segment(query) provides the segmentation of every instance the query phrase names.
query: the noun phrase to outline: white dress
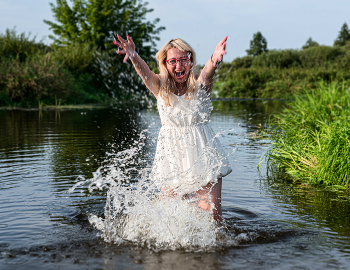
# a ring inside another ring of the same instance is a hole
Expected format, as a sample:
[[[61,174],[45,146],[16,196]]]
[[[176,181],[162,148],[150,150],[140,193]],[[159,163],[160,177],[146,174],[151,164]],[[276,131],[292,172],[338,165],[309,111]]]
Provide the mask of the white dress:
[[[226,176],[232,171],[223,148],[221,144],[209,124],[212,107],[211,101],[204,90],[198,90],[190,99],[186,100],[185,95],[179,96],[171,93],[171,106],[166,106],[165,102],[159,95],[157,102],[158,110],[160,115],[162,126],[159,133],[155,157],[151,173],[151,178],[158,187],[174,191],[179,194],[190,193],[196,191],[212,182],[216,182],[217,178]]]

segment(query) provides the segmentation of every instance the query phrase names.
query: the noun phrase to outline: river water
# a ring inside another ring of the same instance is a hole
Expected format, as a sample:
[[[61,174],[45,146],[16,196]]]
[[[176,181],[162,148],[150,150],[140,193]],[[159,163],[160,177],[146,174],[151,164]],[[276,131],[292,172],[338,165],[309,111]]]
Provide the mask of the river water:
[[[0,111],[0,269],[243,269],[350,269],[350,206],[349,193],[338,194],[329,189],[310,186],[289,180],[282,174],[275,171],[267,171],[265,162],[258,168],[259,161],[271,142],[259,132],[270,115],[281,110],[284,101],[244,100],[214,102],[211,124],[229,156],[233,172],[223,179],[222,204],[227,228],[218,230],[205,220],[197,223],[194,230],[182,232],[180,226],[171,229],[178,241],[184,238],[193,239],[192,234],[197,234],[196,244],[183,246],[178,243],[165,245],[164,234],[161,245],[145,233],[142,238],[125,240],[105,237],[107,232],[95,224],[104,219],[107,188],[96,188],[106,186],[111,177],[122,168],[124,173],[123,185],[126,189],[141,181],[137,173],[151,166],[160,122],[157,109],[138,110],[122,108],[69,110],[65,111]],[[150,224],[162,235],[169,223],[161,221],[168,211],[164,208],[158,214],[161,219],[153,218],[143,228],[150,231]],[[186,208],[177,207],[179,220],[187,218]],[[82,186],[71,187],[84,180]],[[137,234],[143,234],[139,226]],[[88,184],[95,188],[89,191]]]

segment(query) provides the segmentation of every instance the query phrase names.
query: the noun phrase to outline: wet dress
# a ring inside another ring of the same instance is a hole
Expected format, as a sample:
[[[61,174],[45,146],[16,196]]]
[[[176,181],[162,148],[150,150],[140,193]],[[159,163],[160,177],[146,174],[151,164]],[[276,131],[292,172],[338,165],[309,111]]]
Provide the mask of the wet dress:
[[[185,95],[179,96],[172,93],[170,98],[171,106],[166,106],[165,102],[159,94],[157,104],[162,126],[159,132],[156,152],[151,173],[151,177],[158,187],[174,191],[180,194],[190,193],[196,191],[210,183],[217,183],[217,178],[226,176],[232,171],[223,148],[220,142],[209,124],[210,120],[210,114],[212,110],[212,104],[210,99],[204,90],[199,90],[191,97],[186,100]]]

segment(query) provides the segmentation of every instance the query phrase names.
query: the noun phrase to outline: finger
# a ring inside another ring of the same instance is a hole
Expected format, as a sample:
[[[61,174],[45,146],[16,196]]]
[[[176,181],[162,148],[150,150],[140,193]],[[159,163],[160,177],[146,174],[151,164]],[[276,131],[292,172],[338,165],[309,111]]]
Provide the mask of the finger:
[[[132,44],[134,44],[130,36],[127,34],[127,41]]]
[[[221,50],[223,53],[224,54],[226,50],[226,43],[225,43],[221,46]]]
[[[126,54],[126,51],[124,50],[117,50],[116,53],[119,54]]]
[[[125,48],[124,47],[120,42],[116,41],[114,41],[114,44],[119,47],[121,48]]]
[[[118,33],[117,36],[118,38],[122,44],[127,43]]]
[[[124,63],[126,63],[128,59],[129,55],[127,52],[123,60]]]
[[[228,37],[227,35],[226,37],[225,37],[221,40],[220,44],[223,44],[227,41]]]

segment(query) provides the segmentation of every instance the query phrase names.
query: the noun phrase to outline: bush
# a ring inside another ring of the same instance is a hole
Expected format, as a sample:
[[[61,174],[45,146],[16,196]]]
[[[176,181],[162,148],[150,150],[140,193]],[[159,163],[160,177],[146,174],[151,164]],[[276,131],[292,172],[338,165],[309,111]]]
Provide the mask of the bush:
[[[8,59],[15,59],[21,63],[24,63],[28,58],[35,56],[39,52],[46,52],[50,50],[50,48],[41,42],[37,43],[35,40],[36,38],[34,37],[30,40],[30,35],[26,36],[24,33],[17,35],[15,29],[12,30],[6,29],[5,34],[0,34],[0,62],[5,61]]]
[[[300,50],[271,50],[267,53],[263,53],[255,57],[247,56],[241,58],[237,58],[230,63],[225,63],[218,69],[216,78],[218,79],[214,84],[214,89],[219,97],[241,97],[250,98],[254,97],[267,98],[293,98],[293,95],[299,94],[302,89],[316,89],[320,81],[327,82],[336,82],[350,84],[350,42],[347,42],[344,46],[340,47],[320,46],[313,46]]]
[[[39,54],[22,63],[13,59],[2,62],[0,69],[1,90],[2,96],[7,95],[13,103],[20,103],[21,105],[36,104],[36,101],[44,98],[47,99],[50,95],[54,101],[55,98],[64,99],[68,96],[72,87],[72,79],[71,75],[54,61],[51,54]],[[7,105],[8,101],[3,101],[1,98],[0,105]]]
[[[234,59],[231,63],[231,65],[234,70],[241,68],[250,68],[252,65],[254,57],[250,56],[247,56],[243,57]]]
[[[259,68],[284,68],[299,67],[301,63],[300,58],[300,54],[298,50],[295,50],[292,49],[288,50],[271,50],[267,53],[264,53],[254,58],[253,62],[252,63],[252,67]]]
[[[97,46],[92,47],[87,44],[73,43],[66,46],[53,46],[54,50],[53,56],[55,61],[59,62],[61,64],[66,68],[73,73],[91,73],[95,72],[97,59]]]
[[[37,106],[39,100],[47,105],[54,105],[58,98],[62,104],[69,103],[74,104],[85,103],[104,102],[110,98],[106,92],[106,87],[95,74],[99,73],[100,67],[97,63],[98,61],[95,47],[74,43],[67,46],[58,46],[48,47],[40,42],[36,43],[35,38],[31,39],[24,34],[16,35],[15,30],[6,30],[5,34],[0,36],[0,106]]]
[[[311,47],[306,49],[299,52],[300,56],[301,66],[305,68],[328,67],[329,67],[336,63],[337,58],[342,58],[345,54],[345,53],[342,49],[338,47],[322,46],[314,46],[316,47]]]

